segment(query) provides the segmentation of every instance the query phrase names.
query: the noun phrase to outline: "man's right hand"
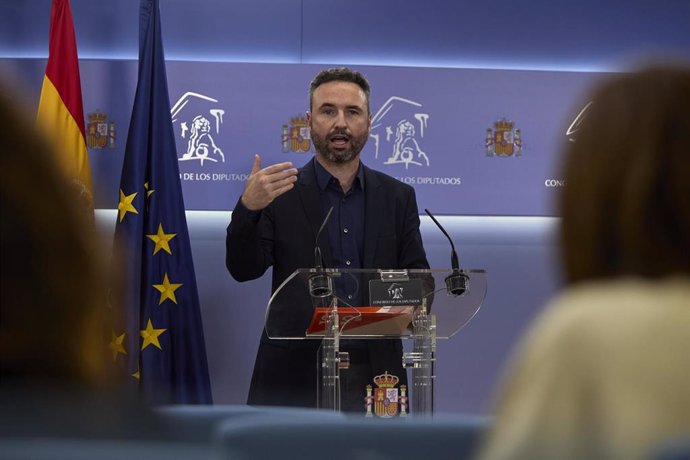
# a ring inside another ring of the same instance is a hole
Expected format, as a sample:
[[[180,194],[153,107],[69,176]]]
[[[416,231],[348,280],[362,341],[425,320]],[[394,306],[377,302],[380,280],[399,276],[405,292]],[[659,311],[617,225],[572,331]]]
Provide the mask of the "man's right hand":
[[[244,189],[241,199],[242,203],[247,209],[255,211],[263,209],[271,203],[277,197],[294,187],[294,183],[297,179],[297,169],[293,167],[292,162],[285,162],[272,165],[262,169],[260,156],[256,154],[251,172]]]

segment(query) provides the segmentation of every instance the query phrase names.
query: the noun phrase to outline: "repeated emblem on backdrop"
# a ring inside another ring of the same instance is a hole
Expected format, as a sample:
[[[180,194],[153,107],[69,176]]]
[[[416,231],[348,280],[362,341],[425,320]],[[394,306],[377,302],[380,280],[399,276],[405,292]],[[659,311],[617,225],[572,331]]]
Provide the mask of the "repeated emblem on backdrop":
[[[494,122],[494,129],[487,128],[485,144],[486,152],[486,156],[491,156],[508,157],[513,155],[517,156],[521,156],[522,148],[522,138],[520,129],[514,129],[515,123],[504,118],[502,118]]]
[[[419,166],[430,166],[429,157],[423,147],[423,141],[428,124],[429,114],[421,110],[422,104],[402,97],[394,96],[389,98],[373,116],[370,136],[373,140],[376,159],[383,160],[383,164],[389,165],[394,164],[404,164],[407,170],[410,165]]]
[[[589,101],[580,111],[577,115],[573,120],[567,129],[565,134],[570,142],[575,142],[577,133],[586,115],[589,108],[593,102]]]
[[[407,416],[408,412],[408,406],[407,387],[401,384],[400,388],[395,388],[399,381],[397,376],[385,372],[384,374],[375,376],[373,380],[377,386],[374,390],[371,385],[366,385],[366,395],[365,399],[366,417],[372,417],[375,415],[382,418],[391,418],[397,416],[399,412],[401,417]]]
[[[88,120],[86,127],[86,142],[88,147],[94,149],[114,148],[116,136],[115,129],[115,123],[112,121],[108,121],[108,116],[98,111],[87,114]]]
[[[198,161],[202,167],[205,161],[225,163],[225,154],[218,141],[224,121],[225,109],[218,106],[218,100],[200,93],[186,92],[171,107],[171,116],[176,137],[176,144],[178,148],[178,158],[179,162],[192,161]]]
[[[296,153],[304,153],[310,151],[311,145],[310,131],[307,125],[307,121],[305,117],[298,115],[290,119],[290,125],[282,125],[282,133],[281,138],[282,152],[287,153],[291,152]]]

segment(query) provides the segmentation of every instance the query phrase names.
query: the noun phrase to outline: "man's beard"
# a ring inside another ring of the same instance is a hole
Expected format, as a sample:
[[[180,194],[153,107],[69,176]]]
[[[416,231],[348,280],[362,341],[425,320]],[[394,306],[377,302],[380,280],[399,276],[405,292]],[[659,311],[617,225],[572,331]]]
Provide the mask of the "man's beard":
[[[311,129],[311,135],[315,150],[329,162],[343,164],[351,161],[358,157],[368,139],[368,132],[358,137],[350,135],[344,130],[337,130],[330,133],[324,137],[320,136]],[[350,148],[343,150],[337,150],[329,148],[329,139],[337,135],[344,135],[349,137]]]

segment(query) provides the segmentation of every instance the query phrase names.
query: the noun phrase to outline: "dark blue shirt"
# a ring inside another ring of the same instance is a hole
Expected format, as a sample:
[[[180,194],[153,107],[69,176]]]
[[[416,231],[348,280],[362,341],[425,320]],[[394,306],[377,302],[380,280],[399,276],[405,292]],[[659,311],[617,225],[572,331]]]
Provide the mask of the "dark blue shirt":
[[[360,164],[351,188],[348,192],[344,193],[338,179],[333,176],[316,161],[315,165],[317,180],[320,191],[320,199],[324,217],[332,205],[333,209],[326,228],[330,244],[333,266],[327,268],[362,268],[364,236],[365,196],[365,186],[363,166]],[[361,305],[361,289],[359,285],[359,280],[351,276],[341,276],[335,280],[336,292],[339,298],[355,306]]]

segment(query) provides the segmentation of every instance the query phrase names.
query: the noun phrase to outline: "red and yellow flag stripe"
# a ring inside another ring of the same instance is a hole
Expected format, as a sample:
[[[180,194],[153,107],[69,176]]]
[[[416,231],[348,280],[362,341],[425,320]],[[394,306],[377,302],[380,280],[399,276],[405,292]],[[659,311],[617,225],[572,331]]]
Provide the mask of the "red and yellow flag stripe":
[[[37,123],[46,131],[58,154],[58,162],[63,165],[68,176],[79,181],[90,196],[92,191],[91,176],[85,137],[85,130],[76,40],[69,0],[53,0],[51,12],[49,54],[37,115]]]

